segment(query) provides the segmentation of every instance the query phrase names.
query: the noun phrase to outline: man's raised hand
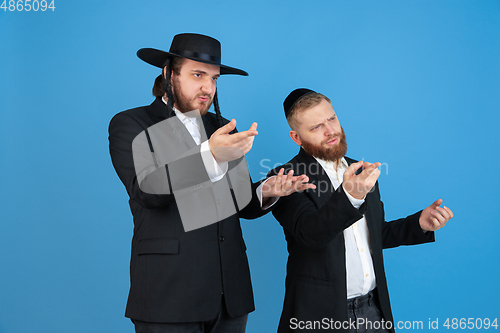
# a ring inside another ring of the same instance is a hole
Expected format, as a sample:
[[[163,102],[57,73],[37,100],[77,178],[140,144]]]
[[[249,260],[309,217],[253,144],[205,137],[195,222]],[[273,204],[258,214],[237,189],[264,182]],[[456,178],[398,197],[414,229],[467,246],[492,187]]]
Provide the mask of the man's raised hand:
[[[419,223],[421,227],[424,231],[435,231],[441,228],[454,216],[452,211],[446,206],[440,207],[443,201],[442,199],[439,199],[423,210],[421,214],[419,219]]]
[[[297,192],[303,191],[309,189],[315,189],[316,187],[314,184],[308,183],[309,179],[306,175],[293,176],[294,171],[290,170],[285,176],[284,172],[284,168],[281,168],[278,175],[270,177],[268,180],[266,180],[262,187],[262,193],[263,201],[265,202],[267,198],[273,197],[277,197],[286,196],[291,194]]]
[[[257,123],[254,122],[251,126],[249,130],[232,134],[229,133],[236,128],[236,120],[232,119],[229,123],[221,127],[213,133],[209,140],[209,146],[212,154],[218,163],[231,161],[239,158],[249,152],[252,148],[254,137],[258,134],[257,130]]]
[[[356,199],[364,199],[365,197],[371,190],[375,184],[380,174],[380,170],[377,168],[382,164],[378,162],[372,164],[367,162],[359,161],[359,162],[351,164],[345,172],[343,176],[343,182],[342,186],[346,192]],[[363,167],[363,171],[356,176],[356,171],[361,167]]]

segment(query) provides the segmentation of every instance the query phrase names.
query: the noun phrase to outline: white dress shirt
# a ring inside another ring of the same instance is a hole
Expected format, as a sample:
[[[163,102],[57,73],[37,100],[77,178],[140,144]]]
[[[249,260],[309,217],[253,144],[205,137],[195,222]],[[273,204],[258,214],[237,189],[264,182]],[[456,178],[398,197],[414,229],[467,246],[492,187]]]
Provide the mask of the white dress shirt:
[[[375,275],[371,253],[371,248],[369,242],[369,232],[364,215],[360,220],[344,230],[346,265],[347,299],[367,294],[376,287]],[[348,167],[346,160],[343,157],[335,170],[333,163],[316,158],[316,159],[326,172],[336,190],[340,186],[343,180],[343,176]],[[349,193],[345,192],[351,203],[355,208],[359,208],[364,202],[364,198],[360,200],[352,197]]]

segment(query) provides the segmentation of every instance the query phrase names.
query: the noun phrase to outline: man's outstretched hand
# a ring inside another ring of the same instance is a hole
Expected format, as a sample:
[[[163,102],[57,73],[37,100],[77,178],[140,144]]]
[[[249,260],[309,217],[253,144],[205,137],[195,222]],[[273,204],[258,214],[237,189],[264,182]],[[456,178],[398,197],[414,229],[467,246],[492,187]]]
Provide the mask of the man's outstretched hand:
[[[221,127],[211,135],[209,142],[209,146],[213,156],[218,163],[226,162],[235,160],[241,157],[250,151],[252,147],[255,135],[257,135],[257,123],[254,122],[251,126],[249,130],[232,134],[229,133],[236,128],[236,120],[232,119],[229,123]]]
[[[446,206],[440,207],[443,201],[442,199],[439,199],[423,210],[419,219],[419,223],[421,227],[424,231],[435,231],[443,227],[454,215],[452,211]]]
[[[308,189],[315,189],[316,187],[314,184],[308,183],[309,179],[306,175],[293,176],[294,171],[290,170],[288,174],[284,175],[284,168],[281,168],[278,175],[270,177],[262,186],[262,192],[263,202],[265,202],[268,198],[273,197],[277,197],[286,196],[298,191],[302,191]]]
[[[345,172],[343,176],[343,181],[342,185],[345,191],[349,194],[356,199],[363,199],[371,191],[375,184],[380,174],[380,170],[377,168],[382,164],[378,162],[372,164],[368,162],[359,161],[359,162],[351,164]],[[357,170],[363,166],[363,171],[356,175]]]

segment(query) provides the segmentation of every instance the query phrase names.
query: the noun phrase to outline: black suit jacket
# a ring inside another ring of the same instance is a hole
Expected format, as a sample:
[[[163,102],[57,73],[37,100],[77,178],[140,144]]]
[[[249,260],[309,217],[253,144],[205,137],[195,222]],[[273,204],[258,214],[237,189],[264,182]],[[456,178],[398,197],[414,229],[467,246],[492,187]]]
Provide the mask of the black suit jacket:
[[[130,318],[150,322],[184,322],[205,321],[215,318],[220,308],[222,297],[224,297],[229,315],[234,317],[243,315],[254,310],[253,297],[245,245],[240,227],[239,218],[256,218],[266,213],[261,207],[255,192],[258,183],[252,185],[252,199],[249,204],[234,215],[219,222],[185,233],[173,194],[149,194],[141,190],[138,183],[134,166],[132,143],[136,136],[152,125],[156,124],[175,114],[169,113],[161,98],[157,98],[151,105],[128,110],[115,115],[109,124],[109,137],[110,153],[114,168],[126,188],[130,198],[129,203],[134,222],[130,271],[131,284],[125,315]],[[215,114],[207,113],[202,119],[208,137],[219,127]],[[197,164],[202,165],[201,157],[191,156]],[[193,139],[183,127],[185,138]]]
[[[343,231],[365,215],[368,227],[373,262],[376,278],[377,290],[385,320],[393,321],[384,269],[382,249],[434,241],[434,233],[424,233],[418,223],[420,212],[402,219],[385,223],[383,203],[381,201],[377,182],[372,192],[367,195],[364,204],[358,209],[353,207],[341,186],[336,191],[323,168],[316,160],[301,149],[298,155],[284,165],[286,171],[293,169],[297,175],[305,173],[317,188],[281,198],[274,207],[273,214],[282,226],[286,237],[289,255],[287,266],[286,289],[284,304],[278,331],[282,333],[296,331],[291,329],[290,320],[299,321],[321,321],[325,318],[341,322],[347,321],[347,304],[345,250]],[[346,158],[349,164],[356,161]],[[307,330],[307,332],[316,332],[316,330]],[[277,173],[278,168],[270,173]]]

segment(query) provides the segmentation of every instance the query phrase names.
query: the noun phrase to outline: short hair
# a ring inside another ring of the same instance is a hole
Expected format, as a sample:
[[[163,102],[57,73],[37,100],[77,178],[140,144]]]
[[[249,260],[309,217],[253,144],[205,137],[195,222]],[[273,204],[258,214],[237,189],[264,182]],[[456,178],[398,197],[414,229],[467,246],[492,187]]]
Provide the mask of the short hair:
[[[289,125],[292,129],[298,124],[297,115],[308,109],[313,107],[319,104],[323,100],[325,100],[331,104],[331,100],[323,94],[315,92],[312,92],[307,94],[303,97],[298,100],[287,115],[287,121]]]
[[[153,96],[158,97],[163,97],[165,94],[164,85],[165,87],[165,78],[162,72],[162,74],[158,76],[155,80],[154,85],[152,91]],[[185,58],[178,57],[174,57],[172,61],[171,68],[171,69],[176,75],[180,75],[180,71],[184,62]],[[164,68],[166,64],[167,63],[165,63]]]

